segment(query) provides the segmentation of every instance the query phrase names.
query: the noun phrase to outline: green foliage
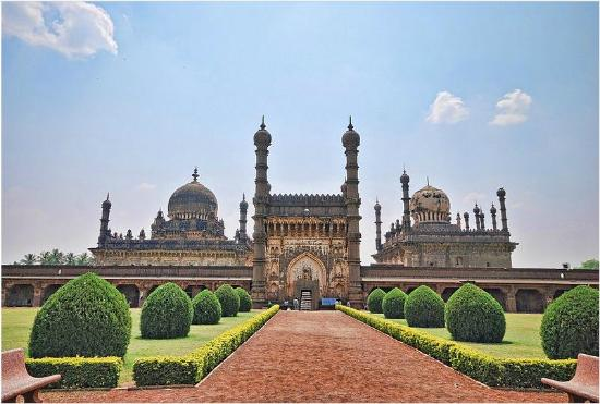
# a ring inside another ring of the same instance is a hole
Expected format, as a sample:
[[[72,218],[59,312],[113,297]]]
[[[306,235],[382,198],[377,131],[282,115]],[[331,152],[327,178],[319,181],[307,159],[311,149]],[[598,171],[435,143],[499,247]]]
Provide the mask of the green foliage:
[[[374,314],[382,314],[383,310],[382,306],[383,300],[386,294],[382,289],[376,288],[369,294],[367,302],[368,306],[370,312]]]
[[[437,328],[444,327],[444,302],[441,296],[436,293],[427,285],[421,285],[407,296],[404,309],[404,313],[409,327],[428,328]]]
[[[125,298],[115,287],[105,280],[90,272],[75,278],[59,288],[46,302],[38,312],[35,318],[29,341],[29,356],[35,358],[45,357],[102,356],[124,356],[129,345],[131,333],[131,316],[129,306]]]
[[[191,300],[187,294],[175,283],[170,282],[161,285],[147,297],[142,308],[141,321],[140,325],[142,338],[147,339],[169,339],[187,336],[190,330],[193,313],[193,309]]]
[[[222,315],[224,317],[236,317],[240,307],[240,300],[239,296],[232,287],[228,284],[221,284],[217,289],[215,293],[221,305]]]
[[[153,385],[182,384],[192,384],[201,380],[207,375],[219,364],[247,340],[271,318],[278,312],[280,306],[276,305],[223,333],[188,355],[176,357],[152,357],[138,358],[134,364],[134,379],[138,387]]]
[[[599,291],[583,284],[563,294],[552,302],[547,308],[542,319],[540,334],[544,351],[549,358],[576,358],[578,353],[585,353],[591,355],[598,356],[599,350],[598,330],[599,324]]]
[[[404,326],[396,322],[387,320],[341,305],[337,305],[336,309],[370,326],[391,336],[395,339],[414,347],[420,351],[437,359],[460,372],[491,387],[516,388],[543,388],[540,379],[544,377],[565,381],[573,377],[576,366],[576,359],[556,360],[520,358],[498,358],[478,352],[459,343],[440,338],[423,331]]]
[[[496,342],[502,342],[506,329],[506,323],[503,308],[490,294],[484,291],[474,284],[466,283],[459,288],[449,299],[445,307],[445,320],[447,329],[456,341],[483,342],[489,343]]]
[[[239,287],[235,289],[235,290],[239,297],[240,303],[239,311],[242,312],[250,312],[252,308],[252,300],[251,296],[247,291],[240,287]]]
[[[582,262],[579,268],[577,269],[585,269],[598,270],[600,267],[600,261],[597,259],[593,258]]]
[[[404,309],[405,303],[407,296],[404,292],[397,288],[395,288],[384,295],[382,303],[382,309],[383,313],[386,318],[392,318],[396,319],[400,318],[404,318]]]
[[[198,325],[211,325],[218,324],[221,317],[221,307],[218,299],[215,294],[208,290],[203,290],[195,296],[192,302],[194,313],[192,323]]]
[[[59,382],[50,384],[47,388],[73,389],[92,388],[114,388],[118,386],[119,375],[122,368],[122,360],[118,357],[95,357],[91,358],[79,357],[69,357],[67,358],[52,358],[26,359],[26,367],[30,375],[36,377],[44,377],[59,374],[62,376]]]

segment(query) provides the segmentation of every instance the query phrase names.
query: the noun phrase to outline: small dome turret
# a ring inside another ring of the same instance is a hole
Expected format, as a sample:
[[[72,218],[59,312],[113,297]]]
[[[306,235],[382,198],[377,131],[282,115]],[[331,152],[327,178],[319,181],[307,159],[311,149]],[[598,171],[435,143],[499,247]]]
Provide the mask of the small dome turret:
[[[410,179],[408,173],[407,175],[406,170],[404,170],[402,175],[400,177],[400,183],[403,184],[408,184]]]
[[[266,147],[270,146],[272,141],[272,137],[270,133],[265,130],[266,126],[264,122],[264,116],[263,114],[261,123],[260,128],[254,135],[254,142],[255,146],[260,147],[258,146]]]
[[[348,130],[343,134],[342,139],[342,143],[345,148],[356,147],[360,146],[360,136],[357,132],[353,130],[353,126],[351,120],[351,116],[350,118],[348,128]]]

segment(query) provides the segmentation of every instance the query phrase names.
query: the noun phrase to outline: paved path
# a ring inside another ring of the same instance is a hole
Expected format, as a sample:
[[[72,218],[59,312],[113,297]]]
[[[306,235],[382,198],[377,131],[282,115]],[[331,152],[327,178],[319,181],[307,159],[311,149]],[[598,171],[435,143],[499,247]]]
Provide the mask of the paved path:
[[[55,401],[165,401],[190,402],[194,401],[249,402],[552,402],[566,402],[566,395],[552,393],[522,392],[491,389],[462,375],[431,358],[339,312],[330,311],[308,312],[282,311],[251,339],[233,354],[195,389],[148,390],[87,393],[47,393],[43,397]]]

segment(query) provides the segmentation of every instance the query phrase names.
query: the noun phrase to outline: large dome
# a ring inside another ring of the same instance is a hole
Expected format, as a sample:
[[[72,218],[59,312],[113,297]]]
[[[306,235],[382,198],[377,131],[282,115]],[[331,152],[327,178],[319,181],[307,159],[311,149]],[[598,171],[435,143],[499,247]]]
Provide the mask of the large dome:
[[[200,219],[217,218],[218,201],[212,191],[196,180],[197,175],[196,169],[193,176],[193,181],[178,188],[171,196],[168,203],[168,216],[172,219]]]
[[[449,199],[443,190],[433,187],[428,184],[415,193],[410,200],[410,209],[411,215],[416,222],[435,221],[439,221],[446,222],[450,213],[450,204]]]

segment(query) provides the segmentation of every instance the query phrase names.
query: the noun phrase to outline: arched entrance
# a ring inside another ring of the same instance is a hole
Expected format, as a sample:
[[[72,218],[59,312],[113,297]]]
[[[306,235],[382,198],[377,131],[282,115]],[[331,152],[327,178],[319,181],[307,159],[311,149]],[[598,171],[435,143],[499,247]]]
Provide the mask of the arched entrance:
[[[321,296],[326,296],[327,287],[325,266],[321,260],[315,256],[309,253],[304,253],[291,260],[288,266],[287,275],[287,286],[286,295],[290,301],[296,298],[299,300],[302,308],[317,309]]]
[[[130,307],[135,308],[139,307],[140,299],[140,293],[139,289],[136,285],[132,284],[122,284],[117,286],[117,290],[123,294],[128,302]]]
[[[29,284],[15,284],[10,288],[7,306],[18,307],[32,307],[33,303],[34,289],[33,285]]]
[[[44,295],[42,296],[42,300],[40,304],[41,305],[45,304],[45,303],[51,295],[55,293],[62,285],[58,284],[51,284],[46,287],[44,291]]]
[[[543,313],[544,308],[543,297],[541,293],[536,290],[523,289],[516,292],[517,313]]]

